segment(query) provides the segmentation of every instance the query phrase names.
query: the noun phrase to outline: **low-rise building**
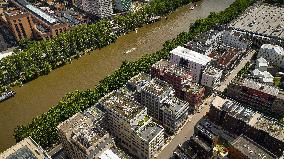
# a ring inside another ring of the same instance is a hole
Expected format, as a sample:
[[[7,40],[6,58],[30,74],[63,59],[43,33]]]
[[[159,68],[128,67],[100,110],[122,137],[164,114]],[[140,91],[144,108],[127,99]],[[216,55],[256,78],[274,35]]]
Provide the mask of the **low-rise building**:
[[[229,84],[228,87],[227,95],[232,98],[237,100],[242,103],[245,104],[249,105],[259,110],[271,111],[273,102],[274,102],[278,95],[279,91],[280,90],[275,87],[271,86],[257,82],[251,79],[245,79],[236,79]]]
[[[119,89],[121,90],[114,91],[102,98],[99,103],[102,107],[106,109],[107,115],[106,114],[107,124],[107,128],[112,135],[114,136],[121,146],[128,150],[131,154],[141,159],[148,158],[153,158],[154,156],[164,144],[164,128],[152,121],[152,117],[147,115],[147,108],[143,107],[133,100],[133,96],[125,89]]]
[[[207,67],[203,72],[201,81],[201,85],[211,88],[213,88],[217,86],[219,84],[220,84],[222,76],[222,70],[215,68],[211,66]]]
[[[72,0],[72,4],[77,7],[83,10],[88,13],[90,13],[100,18],[108,17],[112,15],[113,14],[112,1],[110,0]]]
[[[243,135],[240,136],[232,142],[230,143],[229,152],[229,158],[238,158],[255,159],[276,159],[277,157],[273,154],[261,146],[259,145],[249,138]]]
[[[180,46],[178,46],[178,47],[172,50],[171,53],[170,61],[172,64],[176,64],[184,67],[190,70],[192,77],[192,81],[198,83],[200,83],[202,72],[206,66],[206,65],[210,63],[211,59],[211,58],[207,56],[191,50],[185,48]]]
[[[1,153],[0,154],[0,158],[3,159],[18,159],[22,158],[31,159],[51,159],[51,157],[35,142],[31,137],[27,137],[15,145]]]
[[[273,64],[279,67],[284,68],[284,49],[281,47],[277,45],[265,44],[263,44],[260,49],[258,53],[258,57],[262,57],[272,64]]]
[[[248,47],[248,43],[247,41],[242,34],[242,33],[235,30],[231,31],[224,31],[222,38],[222,40],[225,45],[229,45],[229,46],[243,50],[246,50]]]

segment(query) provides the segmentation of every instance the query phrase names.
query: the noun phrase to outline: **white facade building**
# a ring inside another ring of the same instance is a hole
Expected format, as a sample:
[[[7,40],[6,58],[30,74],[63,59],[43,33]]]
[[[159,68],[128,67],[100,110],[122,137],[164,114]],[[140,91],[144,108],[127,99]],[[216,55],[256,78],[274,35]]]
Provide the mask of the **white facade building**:
[[[172,50],[171,53],[170,61],[172,64],[176,64],[181,65],[189,69],[192,75],[192,81],[195,82],[200,83],[201,75],[201,74],[205,67],[211,60],[211,58],[205,55],[203,55],[199,53],[185,48],[180,46],[178,46],[178,47]]]
[[[260,49],[258,53],[258,57],[262,57],[266,59],[269,62],[278,66],[282,68],[284,68],[284,52],[283,48],[277,45],[265,44],[263,44]]]
[[[257,59],[256,62],[256,69],[259,69],[257,70],[264,72],[262,71],[267,71],[268,66],[268,62],[262,57],[261,57]]]
[[[222,70],[220,70],[216,68],[209,66],[211,67],[207,67],[203,72],[201,81],[201,85],[206,86],[212,88],[216,87],[220,82],[222,75]]]
[[[224,31],[222,38],[223,43],[226,45],[228,45],[239,49],[246,50],[248,46],[248,45],[242,38],[242,34],[240,32],[234,31],[230,32],[228,31]]]
[[[76,6],[87,12],[95,15],[101,18],[108,17],[112,15],[113,14],[112,1],[110,0],[77,0],[82,2],[80,3],[77,2],[76,4],[81,6]]]

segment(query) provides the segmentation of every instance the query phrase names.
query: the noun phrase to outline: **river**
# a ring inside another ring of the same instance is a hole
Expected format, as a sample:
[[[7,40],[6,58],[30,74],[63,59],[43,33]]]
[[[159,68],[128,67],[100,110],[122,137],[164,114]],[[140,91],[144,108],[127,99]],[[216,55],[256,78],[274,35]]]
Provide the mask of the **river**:
[[[119,67],[124,60],[135,60],[146,54],[155,52],[162,48],[162,44],[167,40],[175,38],[180,33],[184,31],[188,31],[190,24],[197,19],[208,16],[210,12],[225,10],[234,0],[203,0],[202,2],[198,2],[194,10],[190,10],[188,5],[180,8],[170,15],[169,15],[167,19],[163,19],[155,23],[147,25],[138,29],[137,34],[135,31],[118,38],[116,42],[100,50],[96,50],[90,54],[86,54],[77,60],[73,60],[71,64],[66,65],[53,71],[49,74],[41,77],[28,83],[21,87],[16,87],[12,89],[17,92],[16,96],[1,103],[0,104],[0,152],[15,144],[15,141],[13,137],[13,131],[16,126],[30,122],[33,118],[47,111],[52,106],[56,105],[61,98],[68,92],[76,90],[85,90],[94,87],[99,81]],[[132,49],[132,51],[127,51]]]

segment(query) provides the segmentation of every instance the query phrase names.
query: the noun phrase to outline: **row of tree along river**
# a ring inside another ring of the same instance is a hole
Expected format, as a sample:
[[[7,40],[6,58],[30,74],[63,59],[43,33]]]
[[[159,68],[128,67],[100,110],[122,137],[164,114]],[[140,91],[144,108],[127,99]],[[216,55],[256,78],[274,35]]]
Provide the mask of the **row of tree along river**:
[[[197,19],[208,16],[212,12],[217,12],[223,10],[229,6],[235,0],[204,0],[198,3],[194,10],[189,9],[192,6],[185,6],[180,8],[168,16],[155,23],[147,25],[135,31],[118,38],[116,42],[104,48],[97,50],[85,55],[77,60],[73,60],[73,62],[57,69],[53,71],[46,76],[42,76],[20,87],[12,88],[18,94],[10,99],[0,103],[0,151],[4,150],[14,144],[13,131],[16,126],[30,122],[32,118],[45,112],[52,106],[58,103],[59,100],[68,92],[76,90],[83,90],[93,88],[101,80],[120,66],[124,60],[135,60],[146,54],[154,52],[162,48],[164,42],[175,37],[180,33],[188,30],[191,24]]]

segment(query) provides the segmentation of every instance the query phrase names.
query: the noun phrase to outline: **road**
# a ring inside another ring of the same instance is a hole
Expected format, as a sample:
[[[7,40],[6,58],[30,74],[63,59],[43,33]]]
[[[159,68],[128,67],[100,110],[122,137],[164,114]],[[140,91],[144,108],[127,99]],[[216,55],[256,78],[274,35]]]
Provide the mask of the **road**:
[[[182,144],[185,140],[190,138],[194,133],[194,127],[199,120],[209,111],[209,106],[211,102],[214,98],[214,95],[209,96],[211,97],[206,98],[201,106],[202,108],[199,113],[196,114],[192,116],[191,120],[186,123],[180,131],[172,140],[159,154],[157,158],[158,159],[165,159],[170,157],[179,144]],[[234,79],[237,74],[245,65],[252,57],[255,52],[256,51],[249,51],[246,57],[244,57],[240,63],[232,71],[225,79],[218,88],[215,89],[218,91],[223,91],[232,80],[233,79]]]

